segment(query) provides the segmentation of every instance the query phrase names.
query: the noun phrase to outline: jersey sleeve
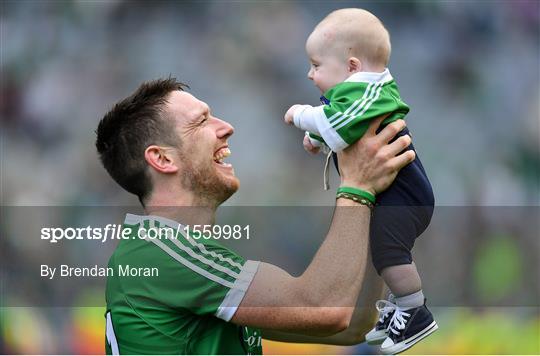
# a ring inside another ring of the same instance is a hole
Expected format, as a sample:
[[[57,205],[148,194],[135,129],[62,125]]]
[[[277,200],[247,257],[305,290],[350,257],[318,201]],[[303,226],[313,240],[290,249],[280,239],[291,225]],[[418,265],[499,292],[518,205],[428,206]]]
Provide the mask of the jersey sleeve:
[[[258,261],[246,260],[232,251],[212,240],[195,239],[184,232],[176,234],[176,238],[158,239],[150,239],[146,242],[152,245],[155,264],[159,265],[159,278],[146,278],[147,288],[153,297],[161,303],[172,307],[186,309],[197,315],[213,315],[226,321],[230,320],[236,311],[254,277],[259,265]]]
[[[409,110],[408,106],[400,100],[394,81],[382,83],[344,82],[339,84],[329,91],[330,103],[323,106],[323,112],[325,119],[324,124],[320,131],[322,137],[328,146],[334,151],[340,151],[361,138],[368,128],[370,120],[385,114],[392,113],[392,121],[403,117]]]

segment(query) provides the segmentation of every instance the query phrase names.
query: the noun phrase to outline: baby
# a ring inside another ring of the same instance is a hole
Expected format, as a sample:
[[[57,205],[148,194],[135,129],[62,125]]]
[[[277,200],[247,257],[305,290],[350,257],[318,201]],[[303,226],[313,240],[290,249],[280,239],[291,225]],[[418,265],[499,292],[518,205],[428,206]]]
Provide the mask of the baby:
[[[333,12],[317,25],[306,42],[306,50],[311,64],[308,76],[322,93],[321,106],[294,105],[286,112],[285,121],[307,132],[303,143],[306,150],[313,153],[326,149],[335,152],[342,150],[362,137],[372,119],[386,115],[383,125],[405,117],[410,109],[402,100],[396,83],[387,68],[391,48],[389,34],[379,19],[369,12],[361,9],[342,9]],[[381,351],[386,354],[394,354],[405,350],[433,332],[438,328],[431,313],[426,307],[420,278],[412,257],[411,251],[415,240],[428,226],[433,212],[434,200],[432,189],[418,155],[413,162],[401,170],[391,187],[377,196],[370,228],[370,244],[373,264],[390,290],[387,300],[377,301],[379,319],[375,326],[366,336],[368,343],[381,344]],[[346,198],[362,199],[361,195],[345,194]],[[343,197],[343,189],[339,189],[337,197]],[[407,128],[397,136],[409,134]],[[346,188],[353,193],[356,189]],[[414,149],[412,145],[407,149]]]

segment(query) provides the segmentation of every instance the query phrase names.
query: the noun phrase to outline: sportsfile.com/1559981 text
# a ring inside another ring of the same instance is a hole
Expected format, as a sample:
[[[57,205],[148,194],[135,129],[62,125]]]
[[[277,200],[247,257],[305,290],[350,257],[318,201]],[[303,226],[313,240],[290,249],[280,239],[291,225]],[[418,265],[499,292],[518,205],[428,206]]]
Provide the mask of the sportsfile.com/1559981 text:
[[[108,224],[103,227],[94,227],[90,226],[82,227],[45,227],[41,228],[40,233],[41,240],[47,240],[51,243],[56,243],[63,240],[92,240],[104,242],[108,240],[153,239],[177,239],[181,237],[188,238],[208,240],[212,239],[219,240],[221,239],[226,240],[232,239],[237,240],[244,239],[249,240],[251,232],[250,225],[221,225],[217,224],[211,225],[179,225],[175,228],[167,226],[159,227],[139,227],[134,234],[134,228],[124,226],[120,224]]]

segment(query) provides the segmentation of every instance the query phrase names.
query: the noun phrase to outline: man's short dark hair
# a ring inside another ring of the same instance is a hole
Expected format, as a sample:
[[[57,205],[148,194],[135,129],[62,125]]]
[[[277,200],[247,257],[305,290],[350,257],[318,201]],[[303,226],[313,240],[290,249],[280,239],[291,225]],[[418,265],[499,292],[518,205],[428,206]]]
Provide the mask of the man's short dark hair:
[[[129,192],[137,195],[142,204],[152,191],[152,184],[144,156],[145,149],[152,144],[177,147],[181,144],[175,132],[172,119],[167,117],[163,110],[170,93],[177,90],[183,91],[188,86],[170,77],[143,83],[133,94],[117,103],[101,120],[96,131],[97,136],[96,147],[101,161],[105,168],[114,180],[122,187]]]

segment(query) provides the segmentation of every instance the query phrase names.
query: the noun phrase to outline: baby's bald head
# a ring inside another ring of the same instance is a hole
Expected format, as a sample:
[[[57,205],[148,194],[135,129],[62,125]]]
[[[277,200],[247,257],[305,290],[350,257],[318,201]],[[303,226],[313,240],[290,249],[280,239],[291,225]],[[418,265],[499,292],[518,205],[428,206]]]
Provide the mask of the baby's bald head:
[[[353,8],[339,9],[331,13],[318,24],[307,40],[306,47],[307,51],[329,51],[345,59],[352,56],[356,57],[362,61],[363,71],[379,71],[384,69],[388,64],[391,48],[389,33],[378,18],[366,10]]]

